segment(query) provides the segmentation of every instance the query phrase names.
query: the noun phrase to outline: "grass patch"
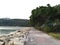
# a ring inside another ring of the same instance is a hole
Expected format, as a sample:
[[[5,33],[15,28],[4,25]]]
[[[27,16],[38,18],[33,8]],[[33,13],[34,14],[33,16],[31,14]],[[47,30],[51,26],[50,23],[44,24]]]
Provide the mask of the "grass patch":
[[[60,33],[49,33],[49,35],[54,36],[52,37],[56,37],[55,38],[60,40]]]

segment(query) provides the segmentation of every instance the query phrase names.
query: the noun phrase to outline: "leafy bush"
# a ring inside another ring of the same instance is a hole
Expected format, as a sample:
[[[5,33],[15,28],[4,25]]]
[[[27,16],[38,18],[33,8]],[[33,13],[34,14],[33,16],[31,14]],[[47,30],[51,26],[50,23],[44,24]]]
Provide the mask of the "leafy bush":
[[[51,28],[48,26],[44,26],[43,29],[44,32],[51,32]]]
[[[56,25],[52,30],[52,32],[60,32],[60,25]]]

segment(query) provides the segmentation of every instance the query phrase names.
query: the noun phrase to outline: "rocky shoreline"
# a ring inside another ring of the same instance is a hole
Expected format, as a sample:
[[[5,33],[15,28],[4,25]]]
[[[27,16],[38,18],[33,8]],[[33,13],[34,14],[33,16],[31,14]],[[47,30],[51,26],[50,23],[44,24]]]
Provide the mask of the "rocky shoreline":
[[[20,30],[13,32],[10,33],[5,35],[0,35],[0,45],[24,45],[25,41],[26,41],[28,32],[30,29],[23,29],[25,30]]]

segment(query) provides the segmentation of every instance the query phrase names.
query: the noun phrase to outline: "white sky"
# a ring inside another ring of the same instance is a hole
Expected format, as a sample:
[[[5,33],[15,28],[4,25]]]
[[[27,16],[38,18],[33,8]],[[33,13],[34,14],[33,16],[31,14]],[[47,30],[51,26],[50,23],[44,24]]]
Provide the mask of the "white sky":
[[[60,4],[60,0],[0,0],[0,18],[16,18],[25,19],[29,19],[29,17],[31,14],[31,10],[39,6],[44,5],[44,6],[49,3],[50,4],[53,6],[59,4]]]

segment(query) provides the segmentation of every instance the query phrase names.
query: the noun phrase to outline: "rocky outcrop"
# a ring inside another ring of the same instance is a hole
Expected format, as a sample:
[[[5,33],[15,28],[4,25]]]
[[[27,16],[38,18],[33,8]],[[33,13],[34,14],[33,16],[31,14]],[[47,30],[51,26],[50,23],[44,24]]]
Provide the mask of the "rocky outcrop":
[[[28,32],[28,30],[20,30],[22,31],[18,31],[12,32],[8,34],[4,35],[0,35],[0,45],[24,45],[24,43],[26,40],[26,36]]]

